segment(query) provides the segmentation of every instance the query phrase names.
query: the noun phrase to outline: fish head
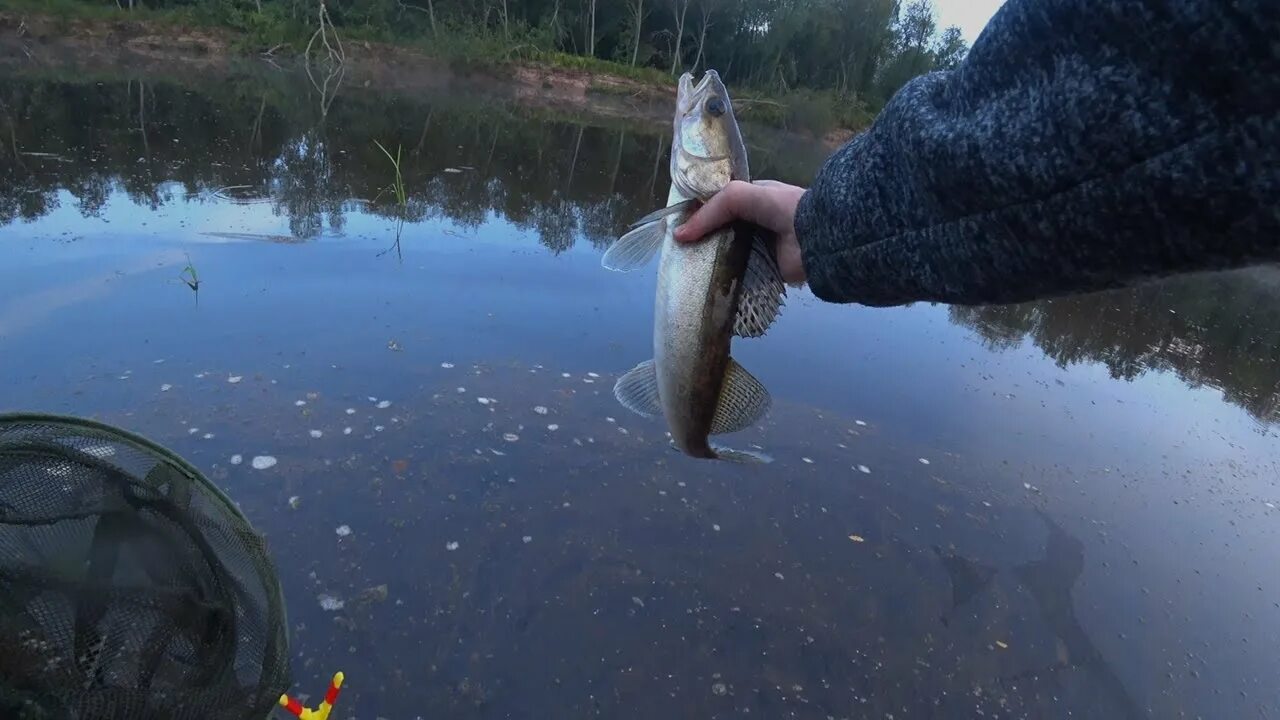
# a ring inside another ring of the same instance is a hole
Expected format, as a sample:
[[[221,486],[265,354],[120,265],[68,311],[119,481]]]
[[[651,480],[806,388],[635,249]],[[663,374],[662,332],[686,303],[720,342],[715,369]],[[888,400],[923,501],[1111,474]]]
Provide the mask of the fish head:
[[[733,179],[748,179],[746,151],[727,90],[716,71],[708,70],[696,85],[691,74],[686,73],[679,80],[674,127],[675,140],[671,163],[672,182],[685,196],[705,201],[722,189]]]

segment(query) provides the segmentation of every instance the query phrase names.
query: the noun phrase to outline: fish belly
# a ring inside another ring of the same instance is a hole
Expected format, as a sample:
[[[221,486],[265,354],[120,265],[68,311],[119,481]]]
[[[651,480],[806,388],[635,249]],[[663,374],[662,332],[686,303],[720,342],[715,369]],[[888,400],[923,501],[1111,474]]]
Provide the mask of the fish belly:
[[[655,300],[654,352],[659,398],[674,443],[682,451],[696,457],[715,457],[708,440],[728,358],[730,330],[733,318],[731,300],[712,292],[713,280],[723,244],[732,241],[732,232],[721,232],[699,243],[683,244],[675,242],[669,227],[663,241]]]

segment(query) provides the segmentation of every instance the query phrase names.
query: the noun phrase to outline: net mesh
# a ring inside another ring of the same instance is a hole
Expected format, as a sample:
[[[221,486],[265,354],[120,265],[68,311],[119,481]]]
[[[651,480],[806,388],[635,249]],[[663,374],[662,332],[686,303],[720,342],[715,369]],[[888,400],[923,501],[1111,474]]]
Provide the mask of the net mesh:
[[[276,573],[261,537],[227,498],[181,458],[142,438],[88,421],[40,416],[0,416],[0,718],[168,718],[265,719],[289,684],[285,610]]]

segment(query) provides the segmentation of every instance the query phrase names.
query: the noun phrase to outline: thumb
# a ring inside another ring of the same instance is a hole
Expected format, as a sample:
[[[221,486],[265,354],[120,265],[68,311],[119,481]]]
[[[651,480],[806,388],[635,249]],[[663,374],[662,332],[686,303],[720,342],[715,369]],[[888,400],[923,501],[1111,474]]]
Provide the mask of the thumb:
[[[749,183],[734,180],[703,205],[679,227],[675,229],[674,237],[679,242],[693,242],[739,218],[750,219],[747,212],[754,204],[751,199],[761,190]]]

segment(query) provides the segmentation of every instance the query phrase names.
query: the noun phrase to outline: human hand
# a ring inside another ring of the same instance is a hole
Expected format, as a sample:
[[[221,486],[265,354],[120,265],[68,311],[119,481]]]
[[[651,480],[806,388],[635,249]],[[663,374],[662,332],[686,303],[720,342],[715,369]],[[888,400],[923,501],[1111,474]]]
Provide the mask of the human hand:
[[[804,283],[805,275],[801,252],[794,224],[796,208],[806,189],[774,181],[764,180],[753,183],[734,180],[702,206],[684,223],[675,230],[674,237],[679,242],[694,242],[735,220],[741,219],[755,224],[777,234],[776,258],[784,281],[793,284]]]

